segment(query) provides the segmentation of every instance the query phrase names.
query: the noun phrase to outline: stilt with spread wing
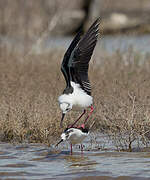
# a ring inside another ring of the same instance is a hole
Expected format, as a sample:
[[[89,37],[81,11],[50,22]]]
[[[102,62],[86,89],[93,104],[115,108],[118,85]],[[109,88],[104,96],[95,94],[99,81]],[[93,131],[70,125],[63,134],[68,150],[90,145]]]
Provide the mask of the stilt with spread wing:
[[[84,123],[85,123],[93,111],[93,98],[91,95],[91,86],[89,81],[88,74],[89,63],[94,49],[96,45],[99,33],[99,27],[100,19],[98,18],[91,26],[83,37],[81,37],[81,32],[78,33],[73,40],[65,54],[64,57],[61,67],[61,70],[63,74],[66,81],[66,87],[63,92],[63,93],[58,99],[60,107],[61,111],[62,109],[61,127],[65,114],[71,110],[83,110],[83,112],[79,118],[70,126],[73,127],[77,122],[85,113],[87,108],[90,107],[91,109],[89,114]]]

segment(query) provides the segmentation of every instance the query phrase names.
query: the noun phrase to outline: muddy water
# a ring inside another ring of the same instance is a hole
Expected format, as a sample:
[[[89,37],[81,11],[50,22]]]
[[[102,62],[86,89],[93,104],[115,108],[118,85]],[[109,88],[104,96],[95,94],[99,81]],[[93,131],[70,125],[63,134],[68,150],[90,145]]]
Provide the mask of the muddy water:
[[[57,148],[53,146],[49,147],[41,144],[27,144],[15,145],[3,143],[0,143],[0,179],[65,179],[81,179],[79,180],[88,179],[103,179],[101,180],[114,179],[122,180],[129,179],[150,179],[150,152],[119,152],[115,151],[112,147],[106,149],[101,146],[95,145],[89,141],[84,142],[85,148],[83,155],[80,151],[79,146],[75,146],[74,149],[73,155],[70,155],[69,146],[64,143]]]

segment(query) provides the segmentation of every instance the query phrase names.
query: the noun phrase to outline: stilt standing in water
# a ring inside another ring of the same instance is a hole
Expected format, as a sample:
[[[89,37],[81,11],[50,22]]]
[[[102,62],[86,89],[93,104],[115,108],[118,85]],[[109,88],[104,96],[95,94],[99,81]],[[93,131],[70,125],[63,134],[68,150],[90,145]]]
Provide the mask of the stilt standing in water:
[[[71,148],[70,152],[72,156],[72,145],[79,144],[81,144],[81,151],[83,154],[83,148],[82,141],[87,137],[89,133],[88,129],[87,129],[84,127],[80,127],[78,128],[67,128],[61,135],[61,140],[55,145],[58,146],[61,142],[65,141],[69,141],[70,143],[70,150]]]
[[[70,151],[72,156],[72,145],[79,144],[81,144],[81,153],[83,153],[83,145],[82,143],[84,139],[88,136],[91,129],[95,123],[95,120],[90,126],[89,128],[85,128],[84,124],[83,124],[80,126],[76,128],[75,127],[73,128],[66,128],[64,132],[61,135],[61,140],[54,146],[58,146],[61,142],[65,141],[69,141],[70,143]]]

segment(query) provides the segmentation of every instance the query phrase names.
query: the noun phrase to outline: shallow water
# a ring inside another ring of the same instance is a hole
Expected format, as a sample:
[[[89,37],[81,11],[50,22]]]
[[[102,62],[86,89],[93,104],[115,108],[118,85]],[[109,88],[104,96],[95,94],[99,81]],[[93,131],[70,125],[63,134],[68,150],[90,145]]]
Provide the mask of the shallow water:
[[[139,179],[150,178],[150,152],[118,152],[112,149],[112,148],[105,150],[101,148],[94,148],[90,150],[89,147],[91,147],[90,142],[86,141],[85,143],[85,150],[82,155],[78,146],[74,147],[73,155],[70,155],[69,150],[65,144],[60,145],[58,148],[50,147],[40,144],[30,144],[14,145],[3,143],[0,144],[0,179],[63,179],[91,179],[90,177],[93,176],[92,179],[114,179],[119,178],[120,180],[129,179]]]
[[[9,37],[10,38],[6,37],[0,36],[0,46],[2,45],[6,45],[8,49],[12,49],[17,52],[20,51],[20,52],[25,51],[27,54],[32,51],[33,54],[46,53],[47,53],[51,50],[55,49],[55,50],[59,48],[60,49],[64,50],[68,48],[69,45],[73,38],[73,37],[47,37],[42,39],[42,36],[37,39],[34,43],[27,45],[30,46],[30,47],[28,51],[24,50],[26,49],[26,44],[24,41],[24,39],[20,39]],[[133,50],[142,54],[150,53],[150,47],[149,49],[150,39],[150,35],[131,36],[123,35],[119,35],[113,36],[115,35],[111,36],[101,36],[101,37],[98,42],[96,48],[97,46],[98,50],[104,51],[108,53],[112,53],[116,51],[117,50],[119,50],[123,52],[126,51],[132,46]],[[40,44],[39,42],[40,39]],[[15,47],[14,45],[15,43]]]
[[[117,36],[111,35],[107,36],[101,36],[97,44],[98,47],[103,50],[103,49],[109,53],[112,53],[116,51],[117,50],[119,50],[123,52],[128,50],[128,48],[132,47],[133,49],[134,50],[141,53],[141,54],[150,53],[150,47],[149,49],[150,39],[150,35],[130,36],[124,35],[115,35]],[[49,47],[55,47],[53,48],[60,47],[67,48],[73,38],[73,37],[64,37],[59,38],[50,38],[46,40],[43,44],[44,48],[42,49],[46,50]]]

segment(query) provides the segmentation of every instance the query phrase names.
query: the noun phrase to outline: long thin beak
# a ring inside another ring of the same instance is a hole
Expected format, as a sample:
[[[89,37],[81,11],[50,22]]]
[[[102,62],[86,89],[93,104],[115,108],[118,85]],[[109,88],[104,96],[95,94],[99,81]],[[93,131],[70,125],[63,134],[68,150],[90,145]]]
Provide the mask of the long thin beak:
[[[61,117],[60,127],[63,127],[63,120],[65,116],[65,113],[62,113],[62,119]]]
[[[54,146],[56,147],[64,140],[62,139]]]

